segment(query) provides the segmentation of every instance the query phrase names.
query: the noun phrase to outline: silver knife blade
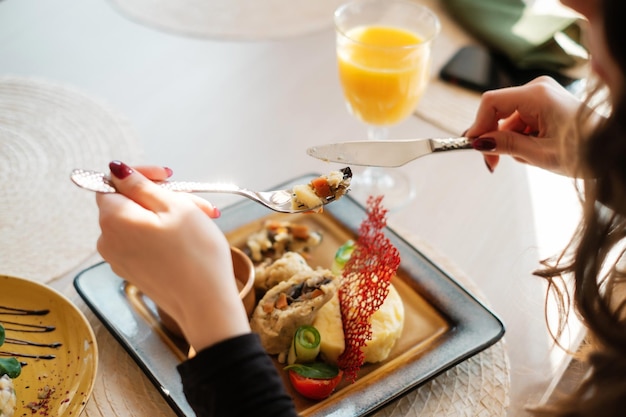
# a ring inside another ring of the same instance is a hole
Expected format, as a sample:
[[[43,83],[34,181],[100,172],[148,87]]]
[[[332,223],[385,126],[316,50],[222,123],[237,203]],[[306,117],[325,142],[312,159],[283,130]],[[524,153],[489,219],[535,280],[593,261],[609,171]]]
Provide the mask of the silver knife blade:
[[[353,141],[314,146],[307,149],[307,154],[321,160],[351,165],[386,167],[398,167],[416,159],[433,153],[454,150],[471,149],[471,139],[464,137],[457,138],[433,138],[398,140],[366,141]]]

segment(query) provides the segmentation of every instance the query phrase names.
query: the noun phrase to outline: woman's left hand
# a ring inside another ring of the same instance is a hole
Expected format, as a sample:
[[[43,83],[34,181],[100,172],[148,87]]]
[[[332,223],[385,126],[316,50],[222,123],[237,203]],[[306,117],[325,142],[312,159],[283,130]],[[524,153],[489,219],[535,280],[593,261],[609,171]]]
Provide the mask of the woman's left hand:
[[[519,161],[561,174],[572,175],[571,165],[572,159],[566,155],[562,140],[565,135],[572,136],[571,128],[582,103],[553,79],[544,75],[522,86],[489,91],[483,94],[474,123],[465,134],[472,139],[474,148],[483,152],[488,167],[492,172],[498,163],[501,155],[509,155]]]

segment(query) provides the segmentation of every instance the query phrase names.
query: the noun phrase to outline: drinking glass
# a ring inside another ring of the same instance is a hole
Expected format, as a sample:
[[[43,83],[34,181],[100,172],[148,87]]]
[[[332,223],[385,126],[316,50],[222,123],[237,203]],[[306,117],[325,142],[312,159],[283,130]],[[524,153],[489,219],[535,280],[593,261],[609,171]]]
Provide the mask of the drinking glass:
[[[404,120],[411,115],[423,93],[429,80],[431,45],[441,29],[438,17],[429,9],[411,0],[357,0],[339,7],[334,14],[336,34],[336,49],[340,81],[349,112],[367,125],[367,137],[371,140],[385,140],[388,136],[388,127]],[[363,199],[370,195],[384,195],[385,206],[395,208],[409,201],[415,194],[409,178],[399,170],[370,167],[352,178],[352,192]]]

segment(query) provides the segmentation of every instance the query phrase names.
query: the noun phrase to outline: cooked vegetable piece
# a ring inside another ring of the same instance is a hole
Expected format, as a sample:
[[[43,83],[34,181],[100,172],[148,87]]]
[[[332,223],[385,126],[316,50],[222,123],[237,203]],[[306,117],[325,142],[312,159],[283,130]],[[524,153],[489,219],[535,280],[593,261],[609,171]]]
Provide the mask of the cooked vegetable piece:
[[[327,178],[323,177],[319,177],[311,181],[311,185],[318,196],[322,198],[326,198],[332,195],[332,192],[329,184]]]
[[[337,249],[335,256],[333,264],[331,268],[332,272],[336,274],[340,274],[344,267],[346,263],[355,249],[356,245],[353,240],[349,240]]]
[[[290,381],[295,390],[303,396],[310,399],[317,400],[321,400],[326,398],[331,395],[341,381],[344,372],[335,366],[321,362],[316,362],[311,364],[296,364],[285,367],[289,374]]]
[[[291,232],[295,240],[296,239],[300,239],[305,240],[309,238],[310,234],[310,232],[308,226],[301,224],[297,224],[293,223],[292,225],[291,223]]]
[[[317,357],[319,353],[321,339],[319,333],[315,327],[306,325],[304,326],[300,326],[296,331],[288,355],[288,363],[291,365],[295,363],[302,363],[313,362]]]
[[[247,240],[245,250],[255,263],[277,260],[287,252],[296,252],[303,255],[309,252],[321,243],[322,237],[321,233],[312,230],[306,225],[283,221],[269,220],[263,223],[263,229],[250,235]]]
[[[316,194],[314,189],[311,188],[309,184],[301,184],[293,187],[293,199],[294,203],[291,205],[295,208],[308,208],[313,209],[323,204],[323,202],[320,197]]]
[[[13,357],[8,358],[0,358],[0,376],[7,375],[11,378],[16,378],[20,375],[21,371],[21,365],[19,361]]]
[[[15,378],[19,376],[21,372],[21,365],[19,361],[13,357],[8,358],[0,358],[0,377],[7,375],[11,378]],[[4,327],[0,324],[0,346],[4,343],[5,339],[5,331]]]

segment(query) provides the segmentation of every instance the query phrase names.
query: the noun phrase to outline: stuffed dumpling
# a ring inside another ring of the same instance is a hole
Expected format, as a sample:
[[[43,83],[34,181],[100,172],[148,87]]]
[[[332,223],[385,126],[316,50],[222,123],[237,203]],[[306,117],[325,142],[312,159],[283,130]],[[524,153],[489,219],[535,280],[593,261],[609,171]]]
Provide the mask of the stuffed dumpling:
[[[295,331],[300,325],[310,325],[313,321],[318,310],[333,297],[338,287],[340,278],[327,269],[318,269],[316,270],[299,272],[290,279],[282,282],[270,289],[260,301],[252,315],[251,324],[252,330],[259,334],[263,346],[268,354],[280,354],[288,350]]]

